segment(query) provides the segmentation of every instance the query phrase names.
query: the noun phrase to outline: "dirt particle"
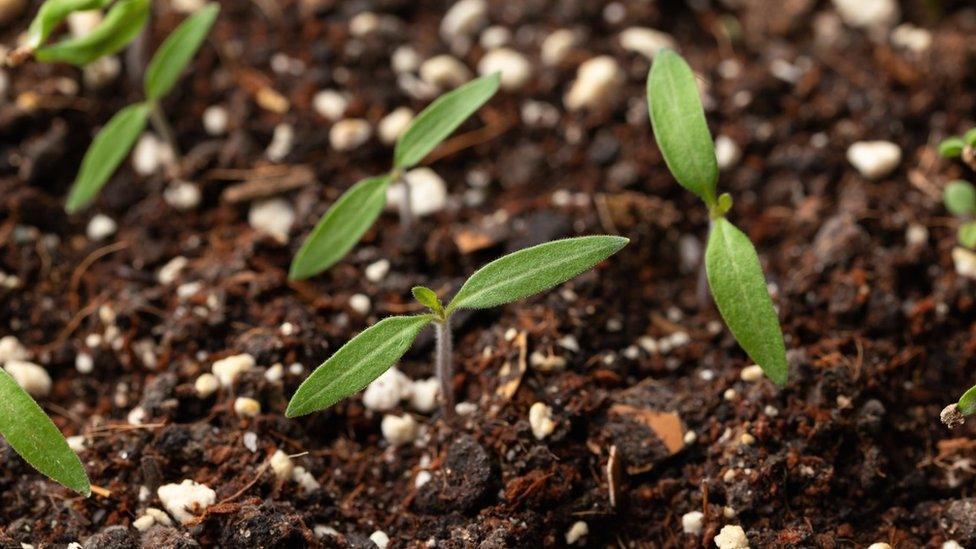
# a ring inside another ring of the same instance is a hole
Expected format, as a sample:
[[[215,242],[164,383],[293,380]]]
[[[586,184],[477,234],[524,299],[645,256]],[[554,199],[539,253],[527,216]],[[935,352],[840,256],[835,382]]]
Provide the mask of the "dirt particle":
[[[470,435],[463,435],[456,439],[448,449],[446,458],[442,467],[432,473],[433,479],[420,488],[415,504],[421,512],[436,514],[448,513],[452,511],[470,512],[478,508],[489,495],[496,482],[496,475],[489,453]]]

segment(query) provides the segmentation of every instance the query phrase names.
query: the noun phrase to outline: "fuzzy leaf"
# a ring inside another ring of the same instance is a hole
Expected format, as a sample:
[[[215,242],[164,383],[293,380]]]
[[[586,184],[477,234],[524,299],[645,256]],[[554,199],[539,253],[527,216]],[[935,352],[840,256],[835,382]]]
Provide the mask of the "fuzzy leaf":
[[[146,98],[152,101],[158,100],[167,94],[177,82],[181,74],[199,49],[213,25],[220,10],[219,3],[210,3],[187,18],[168,36],[155,52],[146,69],[144,82]]]
[[[390,180],[388,175],[369,178],[362,180],[346,191],[324,215],[305,241],[293,260],[289,275],[290,279],[305,279],[325,271],[345,256],[377,219],[386,203],[386,195]]]
[[[976,385],[966,391],[962,396],[957,403],[957,410],[965,416],[968,416],[976,413]]]
[[[626,238],[615,236],[587,236],[553,241],[524,249],[502,257],[484,266],[473,274],[463,285],[448,306],[448,312],[461,308],[470,309],[483,309],[519,300],[549,289],[579,275],[620,250],[630,241]]]
[[[716,304],[726,324],[743,349],[777,385],[783,386],[787,379],[788,368],[783,338],[777,315],[767,289],[761,266],[755,249],[745,234],[724,218],[717,218],[714,222],[705,253],[707,279]]]
[[[47,0],[42,4],[28,29],[24,46],[30,49],[37,49],[48,38],[53,30],[73,12],[80,11],[99,9],[109,4],[112,0]]]
[[[132,41],[140,32],[148,20],[150,9],[150,0],[119,0],[108,12],[100,24],[87,35],[77,38],[72,38],[38,49],[35,55],[36,59],[43,62],[66,62],[80,66],[85,65],[99,58],[116,53]]]
[[[943,140],[938,147],[938,152],[940,156],[947,158],[951,158],[960,156],[965,146],[965,142],[959,137],[953,137]]]
[[[0,368],[0,433],[14,450],[35,469],[63,485],[86,496],[90,495],[90,483],[84,468],[78,456],[71,450],[62,434],[40,407],[16,382],[6,371]]]
[[[962,224],[958,229],[957,236],[959,243],[963,246],[970,249],[976,249],[976,222],[970,221]]]
[[[66,209],[67,213],[74,213],[86,207],[94,198],[128,154],[138,137],[146,126],[149,108],[145,103],[138,103],[124,108],[117,113],[113,117],[98,133],[86,153],[67,200]]]
[[[650,117],[654,134],[669,169],[679,184],[696,194],[709,206],[714,205],[718,175],[718,170],[714,144],[707,125],[694,74],[685,61],[673,50],[664,50],[655,56],[647,81],[647,94]]]
[[[947,210],[954,215],[959,216],[966,216],[976,213],[976,188],[971,183],[961,180],[955,180],[948,184],[944,191],[943,199]]]
[[[340,400],[360,391],[398,361],[408,349],[422,329],[433,320],[431,315],[389,317],[368,328],[349,341],[314,371],[300,386],[290,401],[285,416],[292,418],[328,408]]]
[[[479,78],[439,97],[418,115],[397,141],[394,153],[394,164],[396,168],[407,169],[417,164],[432,150],[451,134],[454,130],[492,97],[498,89],[501,75],[497,72]]]
[[[417,286],[412,289],[412,294],[416,300],[436,313],[441,314],[443,311],[443,307],[438,297],[434,291],[424,286]]]

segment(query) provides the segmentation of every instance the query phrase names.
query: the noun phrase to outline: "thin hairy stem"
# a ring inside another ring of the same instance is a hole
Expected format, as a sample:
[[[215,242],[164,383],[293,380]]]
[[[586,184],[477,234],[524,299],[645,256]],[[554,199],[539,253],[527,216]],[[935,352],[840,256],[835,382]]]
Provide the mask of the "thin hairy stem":
[[[155,102],[150,110],[150,120],[154,129],[158,132],[165,142],[171,149],[173,156],[173,163],[168,167],[174,176],[179,173],[179,168],[182,164],[181,154],[176,140],[174,131],[167,120],[159,104]]]
[[[412,192],[411,187],[402,175],[396,180],[403,190],[402,196],[402,200],[399,206],[399,214],[401,227],[404,232],[409,231],[413,226],[415,218],[412,208]]]
[[[436,334],[436,347],[435,351],[436,373],[440,383],[442,400],[446,417],[451,418],[455,412],[455,404],[453,390],[453,344],[449,317],[434,323]]]

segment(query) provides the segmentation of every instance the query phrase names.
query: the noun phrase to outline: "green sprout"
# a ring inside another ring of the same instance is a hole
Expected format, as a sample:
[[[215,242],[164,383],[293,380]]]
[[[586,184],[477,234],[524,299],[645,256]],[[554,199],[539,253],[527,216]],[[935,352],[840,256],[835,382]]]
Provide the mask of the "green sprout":
[[[292,262],[289,274],[290,279],[304,279],[322,273],[344,257],[374,223],[386,205],[387,191],[391,184],[397,183],[403,191],[399,213],[403,230],[409,230],[414,216],[411,207],[410,187],[404,178],[405,171],[416,165],[497,92],[500,81],[500,73],[494,73],[474,80],[438,98],[416,117],[396,142],[392,169],[386,174],[363,179],[346,191],[326,212],[303,243]]]
[[[971,183],[961,180],[957,180],[949,183],[944,191],[943,200],[948,211],[962,220],[957,232],[958,242],[964,247],[970,249],[976,249],[976,222],[972,219],[976,211],[976,188]]]
[[[702,200],[709,211],[710,225],[704,264],[707,283],[721,316],[737,341],[746,352],[778,386],[783,386],[787,380],[788,368],[783,337],[776,312],[769,294],[756,250],[746,235],[725,218],[732,205],[732,198],[727,192],[717,197],[718,170],[714,144],[708,128],[694,75],[687,63],[675,51],[665,50],[656,55],[648,76],[647,89],[650,117],[654,133],[667,165],[677,182]]]
[[[150,0],[117,0],[99,24],[86,36],[70,38],[45,46],[45,42],[56,28],[73,12],[106,8],[114,0],[48,0],[43,3],[28,29],[25,43],[12,52],[8,58],[11,65],[18,65],[31,56],[42,62],[64,62],[80,66],[86,65],[97,59],[118,52],[138,36],[149,19],[151,6]]]
[[[68,445],[64,437],[52,421],[26,391],[20,387],[6,371],[0,368],[0,433],[11,447],[33,468],[63,485],[88,497],[91,492],[89,480],[80,459]]]
[[[166,119],[159,102],[175,85],[183,71],[201,46],[215,21],[220,9],[219,4],[211,3],[183,21],[162,43],[148,64],[144,77],[144,88],[146,100],[123,108],[99,131],[85,155],[68,197],[66,207],[67,213],[74,213],[88,206],[132,149],[136,140],[150,121],[178,157],[179,152],[174,133]]]
[[[417,301],[429,310],[428,314],[388,317],[363,331],[348,342],[316,369],[301,385],[291,399],[286,412],[287,417],[297,417],[330,407],[339,401],[361,390],[387,370],[404,355],[424,327],[434,324],[436,334],[435,365],[446,415],[450,416],[454,411],[451,319],[454,312],[460,309],[485,309],[516,301],[550,289],[583,273],[617,252],[629,242],[627,238],[615,236],[588,236],[553,241],[524,249],[502,257],[482,267],[466,281],[445,307],[432,289],[420,286],[412,290]]]
[[[976,170],[976,128],[972,128],[966,132],[963,136],[953,136],[946,139],[941,142],[938,147],[939,155],[945,158],[959,158],[972,169]]]

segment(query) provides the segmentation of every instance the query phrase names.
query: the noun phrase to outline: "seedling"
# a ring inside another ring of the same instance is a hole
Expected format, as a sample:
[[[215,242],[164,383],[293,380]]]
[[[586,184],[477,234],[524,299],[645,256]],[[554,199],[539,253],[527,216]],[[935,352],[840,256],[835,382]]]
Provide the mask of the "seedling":
[[[91,491],[89,480],[80,459],[68,445],[62,434],[40,407],[16,382],[7,372],[0,368],[0,433],[11,447],[26,461],[38,471],[65,486],[86,496],[90,495]]]
[[[296,417],[330,407],[340,400],[361,390],[399,360],[425,326],[433,324],[436,331],[435,363],[446,415],[454,411],[451,318],[458,309],[486,309],[519,300],[552,288],[590,269],[625,246],[629,239],[615,236],[588,236],[554,241],[521,250],[497,259],[478,270],[465,282],[445,308],[433,290],[421,286],[413,289],[414,298],[429,310],[428,314],[389,317],[368,328],[349,341],[314,371],[301,385],[290,401],[286,413],[287,417]]]
[[[940,419],[948,428],[952,429],[961,425],[965,422],[965,417],[972,415],[976,412],[976,385],[967,390],[955,404],[951,404],[944,408],[940,415]]]
[[[972,128],[962,136],[955,136],[945,139],[939,144],[938,151],[941,156],[947,158],[959,158],[972,169],[976,170],[976,128]]]
[[[78,174],[67,199],[66,210],[71,214],[88,206],[128,154],[149,121],[177,155],[179,151],[174,134],[162,111],[160,101],[176,84],[181,74],[201,46],[215,21],[220,9],[219,4],[211,3],[184,20],[163,42],[148,64],[144,77],[145,101],[127,106],[114,115],[96,136],[84,157]]]
[[[943,200],[948,211],[962,220],[957,233],[958,242],[963,246],[969,249],[976,249],[976,221],[972,220],[976,212],[976,188],[968,181],[957,180],[950,183],[946,188],[943,195]]]
[[[10,65],[18,65],[31,56],[42,62],[65,62],[80,66],[85,65],[99,58],[116,53],[136,38],[149,19],[151,4],[150,0],[117,0],[105,16],[101,23],[85,36],[76,38],[69,38],[51,45],[43,45],[58,26],[73,12],[106,8],[114,0],[46,0],[29,26],[25,43],[12,52],[8,58]]]
[[[350,188],[329,208],[303,243],[292,262],[289,275],[290,279],[305,279],[325,271],[345,256],[375,222],[386,205],[387,191],[392,183],[399,184],[403,192],[399,211],[402,228],[407,231],[412,226],[414,216],[411,206],[410,187],[403,174],[422,160],[463,122],[489,100],[499,88],[500,74],[494,73],[474,80],[438,98],[416,117],[407,129],[397,140],[394,151],[393,168],[386,174],[363,179]]]
[[[735,338],[746,352],[777,385],[783,386],[787,379],[788,368],[783,337],[755,248],[744,233],[725,218],[733,203],[729,193],[716,194],[718,171],[714,144],[708,128],[694,75],[685,61],[675,51],[665,50],[656,55],[648,76],[647,89],[650,117],[654,133],[667,165],[678,183],[699,197],[708,209],[710,220],[704,264],[708,287],[722,317]]]

